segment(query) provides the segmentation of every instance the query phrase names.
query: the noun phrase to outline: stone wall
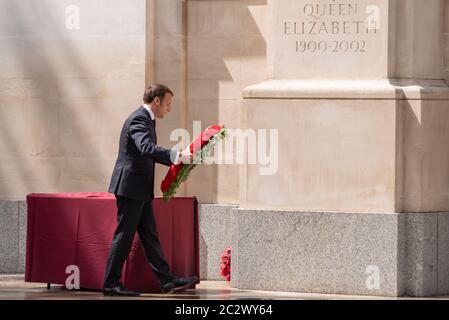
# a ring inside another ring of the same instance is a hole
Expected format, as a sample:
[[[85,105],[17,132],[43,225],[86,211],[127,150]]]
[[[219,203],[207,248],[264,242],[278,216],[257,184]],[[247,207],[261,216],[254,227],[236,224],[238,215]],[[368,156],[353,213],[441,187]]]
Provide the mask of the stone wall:
[[[193,139],[193,121],[201,121],[202,129],[214,124],[222,124],[229,128],[240,128],[241,93],[246,86],[264,80],[267,76],[266,59],[266,39],[268,32],[269,14],[267,0],[153,0],[154,10],[157,14],[154,18],[154,63],[153,81],[166,83],[173,87],[177,95],[175,109],[158,129],[161,145],[170,145],[169,134],[177,126],[187,128]],[[239,167],[235,164],[221,166],[200,166],[194,171],[186,184],[185,191],[186,195],[196,195],[201,203],[212,203],[233,204],[238,203],[239,193]],[[166,171],[164,167],[159,167],[156,181],[160,181]]]
[[[26,234],[26,225],[27,221],[26,204],[24,201],[10,201],[0,200],[0,273],[25,273]]]
[[[428,213],[404,213],[392,214],[372,213],[350,214],[339,212],[300,212],[296,211],[247,209],[234,208],[231,215],[232,242],[233,248],[231,286],[241,289],[339,294],[352,294],[376,296],[428,296],[447,295],[449,291],[448,227],[449,217],[448,212]]]
[[[446,66],[445,79],[448,84],[449,84],[449,0],[444,0],[445,2],[445,11],[444,15],[445,27],[444,32],[445,42],[445,58]]]
[[[106,191],[118,148],[118,137],[124,118],[139,105],[145,84],[146,0],[134,0],[129,2],[100,0],[96,1],[82,0],[72,1],[34,0],[26,1],[2,0],[0,7],[0,199],[24,199],[27,193],[35,192]]]
[[[266,79],[266,37],[268,33],[268,0],[207,0],[135,0],[128,3],[117,1],[27,1],[4,0],[0,4],[0,162],[0,211],[2,243],[0,253],[2,264],[0,272],[24,272],[25,217],[25,198],[28,193],[39,192],[106,191],[118,148],[118,138],[123,120],[140,103],[142,92],[146,84],[153,82],[165,83],[175,91],[174,108],[167,118],[159,122],[158,133],[160,144],[168,147],[174,144],[169,138],[170,131],[179,127],[187,127],[192,134],[192,121],[201,121],[203,127],[218,123],[231,128],[240,127],[240,106],[243,87]],[[198,167],[180,194],[196,195],[202,203],[236,204],[239,197],[239,167],[234,165],[219,167]],[[218,239],[210,235],[224,234],[228,224],[219,226],[216,222],[220,209],[212,207],[201,211],[204,229],[202,255],[202,277],[218,279],[219,257],[229,243],[228,236]],[[160,165],[157,169],[156,188],[167,170]],[[77,24],[77,9],[79,13],[79,30]]]
[[[241,93],[247,85],[259,82],[266,78],[266,39],[268,32],[268,5],[266,0],[188,0],[137,0],[127,3],[116,1],[30,1],[25,2],[6,0],[0,3],[0,33],[2,58],[0,62],[0,161],[0,199],[23,199],[30,192],[101,191],[107,189],[118,146],[118,136],[124,119],[141,101],[141,95],[146,83],[159,82],[168,84],[175,91],[175,103],[172,113],[157,126],[160,144],[167,147],[173,146],[175,142],[169,140],[169,133],[176,128],[188,128],[192,134],[192,121],[201,121],[203,128],[216,123],[223,124],[230,128],[240,127],[240,113]],[[185,193],[199,196],[200,202],[232,204],[238,202],[239,184],[239,168],[233,164],[219,167],[199,167],[186,185]],[[158,167],[156,179],[157,186],[165,173],[165,167]],[[79,30],[75,17],[79,12]]]

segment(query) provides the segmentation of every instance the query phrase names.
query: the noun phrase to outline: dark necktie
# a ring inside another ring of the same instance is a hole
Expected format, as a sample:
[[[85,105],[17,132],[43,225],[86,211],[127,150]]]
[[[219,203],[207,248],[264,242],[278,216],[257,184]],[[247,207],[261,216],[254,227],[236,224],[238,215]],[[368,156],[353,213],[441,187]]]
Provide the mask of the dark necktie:
[[[152,121],[153,125],[154,139],[154,145],[157,145],[157,141],[156,126],[156,122],[154,118]],[[155,166],[155,162],[153,162],[153,185],[154,187],[154,182]]]
[[[154,132],[155,143],[157,146],[157,140],[156,125],[156,120],[154,119],[152,120],[153,124]]]

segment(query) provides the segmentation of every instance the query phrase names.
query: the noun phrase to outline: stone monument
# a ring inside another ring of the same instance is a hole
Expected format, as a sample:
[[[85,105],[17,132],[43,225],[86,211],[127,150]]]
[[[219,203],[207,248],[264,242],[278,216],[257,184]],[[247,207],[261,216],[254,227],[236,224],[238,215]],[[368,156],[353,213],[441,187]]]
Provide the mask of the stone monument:
[[[449,294],[449,89],[444,81],[444,0],[273,0],[270,4],[272,12],[272,32],[267,42],[268,57],[266,81],[246,87],[243,93],[242,127],[256,129],[278,129],[279,166],[274,175],[259,175],[258,165],[247,164],[241,171],[240,207],[232,210],[233,249],[232,285],[240,289],[274,290],[323,293],[393,296],[411,295],[420,296]]]

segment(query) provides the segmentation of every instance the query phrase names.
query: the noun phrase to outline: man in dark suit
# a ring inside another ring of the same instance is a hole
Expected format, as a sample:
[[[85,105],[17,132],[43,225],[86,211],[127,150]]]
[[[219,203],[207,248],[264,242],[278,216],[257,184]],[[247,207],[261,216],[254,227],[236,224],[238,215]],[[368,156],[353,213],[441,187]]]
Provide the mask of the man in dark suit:
[[[172,91],[164,85],[156,84],[150,86],[144,93],[143,98],[144,104],[131,114],[124,123],[120,137],[118,157],[115,166],[108,191],[115,194],[118,211],[117,216],[118,224],[114,234],[106,268],[103,290],[104,295],[113,296],[139,296],[138,292],[129,291],[120,282],[122,268],[130,250],[136,230],[138,234],[146,256],[155,274],[160,282],[162,291],[168,293],[184,289],[198,282],[198,277],[180,278],[172,274],[164,257],[158,236],[152,205],[152,201],[154,197],[154,174],[155,162],[169,166],[176,163],[190,161],[190,153],[189,149],[180,152],[157,146],[157,142],[155,117],[163,118],[166,113],[170,112],[173,95]]]

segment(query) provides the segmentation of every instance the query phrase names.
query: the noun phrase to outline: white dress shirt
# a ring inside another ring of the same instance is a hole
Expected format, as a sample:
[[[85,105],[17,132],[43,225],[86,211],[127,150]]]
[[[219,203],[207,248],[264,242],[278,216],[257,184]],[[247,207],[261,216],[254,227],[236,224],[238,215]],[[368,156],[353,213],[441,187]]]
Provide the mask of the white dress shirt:
[[[143,107],[148,111],[150,115],[152,120],[155,120],[155,116],[152,110],[151,109],[150,105],[144,104],[143,103]]]
[[[178,164],[179,162],[179,157],[180,155],[178,151],[174,149],[172,149],[170,150],[171,154],[171,159],[175,159],[174,162],[174,164]],[[151,111],[151,106],[146,104],[143,104],[143,106],[149,113],[152,120],[155,120],[155,116],[152,110]]]

